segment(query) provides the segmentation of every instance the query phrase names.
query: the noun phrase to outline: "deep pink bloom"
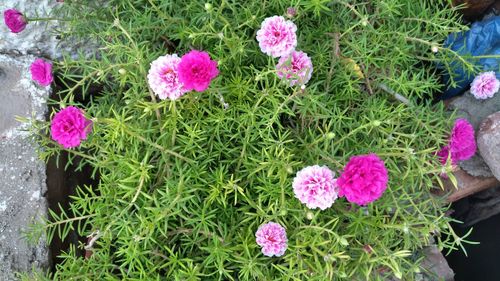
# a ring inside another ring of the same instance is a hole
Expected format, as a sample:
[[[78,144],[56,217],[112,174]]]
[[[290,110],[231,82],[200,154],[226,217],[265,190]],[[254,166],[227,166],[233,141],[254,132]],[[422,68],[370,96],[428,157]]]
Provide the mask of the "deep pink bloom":
[[[51,137],[65,148],[71,148],[79,146],[82,140],[86,139],[88,134],[92,128],[92,124],[91,120],[86,119],[83,113],[79,108],[73,106],[69,106],[56,113],[51,123]]]
[[[307,83],[310,79],[312,75],[313,67],[311,60],[305,52],[299,51],[293,51],[290,55],[281,57],[276,67],[277,74],[281,79],[285,79],[291,86],[297,85],[303,85]]]
[[[257,38],[261,51],[273,57],[279,57],[288,55],[295,49],[297,42],[296,32],[297,28],[295,24],[281,16],[274,16],[265,19],[262,23],[260,28],[257,32]]]
[[[475,154],[477,147],[475,138],[475,134],[473,126],[465,119],[460,118],[455,121],[447,146],[443,147],[437,154],[440,159],[441,163],[445,164],[449,154],[453,165],[460,161],[468,160]]]
[[[437,156],[439,157],[440,161],[443,165],[446,164],[447,160],[447,159],[449,155],[450,150],[449,149],[449,145],[447,145],[443,147],[442,146],[441,150],[436,153]],[[452,158],[452,164],[454,162]]]
[[[189,91],[194,89],[199,92],[205,91],[208,87],[213,79],[219,74],[219,70],[217,68],[217,62],[210,59],[210,57],[208,53],[201,51],[193,50],[183,56],[178,66],[179,81],[184,84],[185,90]]]
[[[183,84],[179,81],[178,72],[178,66],[181,60],[176,54],[161,56],[151,63],[151,67],[147,76],[149,85],[155,94],[159,96],[159,98],[163,100],[168,98],[174,100],[180,97],[188,91],[184,89]]]
[[[471,84],[471,88],[470,91],[473,96],[477,99],[485,99],[493,97],[495,93],[499,92],[500,86],[500,81],[496,77],[495,72],[491,71],[482,73],[475,77],[475,78]]]
[[[18,33],[24,30],[28,22],[25,18],[22,13],[15,9],[8,9],[4,11],[4,21],[7,26],[10,30],[10,31],[14,33]]]
[[[374,201],[381,197],[384,191],[386,190],[388,181],[388,172],[383,161],[377,155],[372,153],[372,154],[356,156],[351,157],[337,181],[339,188],[339,196],[345,196],[348,201],[360,205],[365,205]]]
[[[52,68],[52,64],[49,62],[47,62],[42,59],[37,59],[31,64],[30,69],[32,79],[42,86],[46,86],[50,85],[53,81]]]
[[[262,247],[262,253],[266,256],[272,257],[273,255],[277,256],[281,256],[286,252],[288,239],[287,241],[286,231],[279,223],[270,222],[260,226],[256,233],[256,243]]]
[[[334,177],[335,174],[327,166],[321,166],[315,165],[306,167],[299,171],[293,181],[292,185],[295,196],[310,209],[321,208],[319,209],[324,210],[332,206],[332,205],[337,198],[337,189],[336,180]]]

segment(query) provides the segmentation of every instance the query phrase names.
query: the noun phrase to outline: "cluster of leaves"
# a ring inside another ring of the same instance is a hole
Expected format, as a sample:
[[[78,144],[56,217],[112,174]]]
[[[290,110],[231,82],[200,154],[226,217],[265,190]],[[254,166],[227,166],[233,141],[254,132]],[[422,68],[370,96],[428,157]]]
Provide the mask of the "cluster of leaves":
[[[434,154],[443,143],[451,122],[441,106],[424,101],[441,87],[435,71],[435,61],[447,65],[455,58],[453,53],[438,44],[447,34],[463,29],[454,11],[445,4],[422,0],[351,1],[343,0],[222,0],[213,2],[178,0],[113,0],[105,1],[67,0],[56,13],[67,20],[69,27],[61,36],[85,38],[100,45],[99,55],[66,59],[57,65],[66,89],[60,92],[60,105],[80,106],[94,122],[92,134],[80,149],[66,151],[80,165],[91,165],[100,176],[99,186],[81,187],[67,212],[52,211],[52,221],[46,225],[49,240],[57,233],[63,236],[73,229],[81,236],[96,235],[91,258],[79,257],[74,248],[63,255],[64,260],[50,278],[60,280],[375,280],[393,276],[413,281],[421,270],[419,249],[429,244],[435,234],[449,234],[435,237],[440,247],[455,248],[461,241],[449,226],[444,199],[430,195],[442,169]],[[389,186],[382,198],[366,207],[358,207],[340,198],[326,211],[309,210],[294,197],[290,184],[296,172],[307,165],[326,165],[339,173],[350,156],[374,152],[384,159],[389,172]],[[184,53],[192,48],[208,51],[219,64],[220,74],[205,93],[189,93],[177,101],[161,101],[154,98],[147,86],[146,77],[150,62],[167,53]],[[299,11],[293,20],[298,27],[298,48],[309,54],[314,64],[313,77],[305,89],[288,87],[277,78],[274,68],[277,60],[260,53],[255,35],[264,17],[284,14],[289,5]],[[269,258],[261,254],[254,235],[259,225],[269,221],[278,222],[286,228],[290,246],[282,258]],[[44,135],[50,125],[46,123],[36,127],[42,131],[43,158],[57,155],[63,150]],[[85,106],[77,102],[79,93],[95,85],[102,87],[99,95],[91,96]]]

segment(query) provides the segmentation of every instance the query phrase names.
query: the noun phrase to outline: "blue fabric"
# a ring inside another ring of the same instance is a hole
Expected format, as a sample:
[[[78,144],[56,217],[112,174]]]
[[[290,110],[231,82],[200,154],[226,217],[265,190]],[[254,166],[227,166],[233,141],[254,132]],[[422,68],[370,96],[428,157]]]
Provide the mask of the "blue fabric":
[[[491,55],[500,55],[500,16],[496,16],[483,21],[473,23],[469,31],[449,35],[445,41],[444,45],[462,55],[476,56]],[[469,87],[474,78],[474,76],[467,73],[460,63],[452,63],[451,68],[452,74],[457,84],[456,88],[449,87],[443,94],[442,99],[446,99],[460,94]],[[469,60],[469,62],[474,63],[477,67],[483,71],[495,71],[498,79],[500,79],[500,73],[499,68],[500,62],[500,58],[483,58],[478,60]],[[450,81],[450,74],[448,73],[444,75],[445,83],[448,85]]]

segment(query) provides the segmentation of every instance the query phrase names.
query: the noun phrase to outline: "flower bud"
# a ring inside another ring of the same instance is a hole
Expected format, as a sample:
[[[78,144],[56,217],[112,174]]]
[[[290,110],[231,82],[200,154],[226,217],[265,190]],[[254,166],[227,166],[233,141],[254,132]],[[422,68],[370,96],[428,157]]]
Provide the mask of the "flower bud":
[[[292,7],[288,7],[286,13],[286,17],[291,18],[292,18],[297,15],[297,11],[296,8]]]
[[[309,220],[312,220],[314,217],[314,213],[310,211],[309,210],[306,214],[306,218]]]

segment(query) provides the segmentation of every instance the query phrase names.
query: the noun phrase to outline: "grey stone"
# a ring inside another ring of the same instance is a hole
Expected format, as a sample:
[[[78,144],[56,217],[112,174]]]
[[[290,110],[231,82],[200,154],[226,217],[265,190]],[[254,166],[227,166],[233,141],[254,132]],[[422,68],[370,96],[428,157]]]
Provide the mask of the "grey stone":
[[[499,186],[482,191],[457,202],[454,206],[454,217],[463,222],[465,227],[469,227],[481,221],[489,218],[495,215],[500,213],[500,184]]]
[[[496,94],[491,98],[484,100],[479,100],[470,94],[470,92],[466,92],[465,94],[457,98],[452,100],[449,105],[449,109],[455,109],[459,111],[460,116],[462,112],[465,118],[469,120],[475,129],[478,130],[481,123],[486,117],[500,110],[500,94]]]
[[[439,280],[448,281],[454,281],[454,272],[449,266],[445,258],[436,245],[432,245],[427,247],[422,251],[425,257],[421,265],[425,270],[422,280],[435,281]]]
[[[0,25],[0,50],[4,53],[31,54],[39,56],[43,55],[53,57],[57,54],[57,40],[54,35],[47,31],[55,27],[57,22],[30,22],[24,31],[16,34],[11,33],[2,21]],[[18,10],[28,17],[48,17],[50,12],[58,3],[53,0],[27,0],[23,1],[17,0],[4,0],[0,2],[0,12],[10,8],[14,8]]]
[[[37,147],[29,133],[25,129],[30,125],[26,123],[22,124],[15,120],[16,115],[30,119],[44,120],[47,110],[46,101],[50,92],[50,87],[38,87],[30,80],[29,66],[35,58],[31,56],[13,57],[0,55],[0,82],[2,86],[0,91],[0,156],[0,280],[15,280],[15,272],[31,272],[33,268],[38,269],[47,269],[49,262],[48,248],[43,237],[34,243],[28,243],[23,234],[29,229],[30,224],[47,216],[46,181],[45,164],[37,158]]]
[[[472,124],[477,134],[481,123],[487,116],[500,110],[500,94],[497,94],[492,98],[484,100],[478,100],[468,92],[463,95],[454,99],[449,103],[448,107],[453,110],[457,110],[457,115],[466,119]],[[476,156],[469,160],[460,162],[459,164],[462,169],[473,176],[478,176],[489,177],[493,176],[492,172],[477,153]]]
[[[476,152],[476,154],[470,159],[466,161],[462,161],[458,164],[462,169],[472,176],[477,177],[492,177],[493,175],[490,169],[481,156]]]
[[[0,280],[15,280],[15,272],[29,272],[33,269],[46,269],[49,264],[48,248],[42,236],[34,245],[30,243],[23,237],[23,233],[27,231],[30,224],[46,217],[47,210],[45,177],[45,164],[36,158],[35,146],[27,139],[19,135],[12,138],[2,140],[0,144],[0,158],[2,162],[0,166],[0,179],[2,183],[0,189]]]
[[[432,245],[426,247],[419,251],[419,254],[425,256],[421,263],[423,271],[414,275],[414,280],[423,281],[454,281],[454,272],[449,266],[445,258],[438,248],[435,244],[430,244]],[[383,280],[388,281],[397,281],[406,280],[405,278],[401,279],[391,276],[383,279]]]
[[[80,52],[83,54],[88,55],[96,53],[97,47],[96,43],[69,38],[68,40],[59,40],[56,31],[64,29],[64,22],[55,20],[45,21],[33,21],[28,24],[25,30],[16,34],[12,33],[1,21],[0,24],[0,53],[12,55],[27,55],[27,54],[54,59],[60,59],[65,53],[74,57]],[[12,8],[17,9],[29,18],[54,18],[53,11],[65,3],[54,0],[2,0],[0,3],[0,12]]]
[[[500,180],[500,111],[490,115],[481,123],[479,132],[477,138],[478,147],[481,155],[490,168],[493,174],[496,178]]]
[[[31,111],[30,95],[24,91],[23,87],[18,86],[21,79],[22,70],[14,65],[3,59],[0,63],[0,84],[2,85],[2,89],[0,89],[0,100],[2,101],[0,104],[0,134],[3,134],[19,125],[14,116],[27,116]]]
[[[45,120],[45,114],[47,109],[46,100],[49,97],[50,87],[39,87],[31,80],[31,76],[29,71],[29,67],[36,58],[32,56],[26,56],[12,57],[4,55],[0,55],[0,86],[0,101],[0,136],[7,137],[20,134],[27,135],[27,133],[21,130],[27,128],[29,124],[21,124],[16,120],[16,116],[32,118],[39,120]]]

